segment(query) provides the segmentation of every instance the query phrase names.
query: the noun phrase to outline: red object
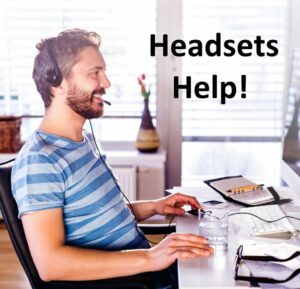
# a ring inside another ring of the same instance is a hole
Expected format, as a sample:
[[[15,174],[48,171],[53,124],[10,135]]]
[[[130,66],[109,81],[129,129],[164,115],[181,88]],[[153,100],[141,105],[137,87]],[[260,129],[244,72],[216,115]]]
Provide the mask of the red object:
[[[143,93],[146,92],[145,86],[146,85],[142,84],[141,89]]]

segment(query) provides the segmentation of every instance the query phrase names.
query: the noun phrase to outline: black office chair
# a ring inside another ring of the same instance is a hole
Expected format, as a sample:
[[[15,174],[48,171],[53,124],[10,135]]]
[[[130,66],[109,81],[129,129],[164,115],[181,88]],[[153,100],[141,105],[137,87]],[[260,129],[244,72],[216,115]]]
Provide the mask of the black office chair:
[[[99,289],[103,288],[114,289],[148,289],[153,288],[153,284],[150,278],[146,277],[145,274],[141,274],[132,276],[100,280],[86,281],[56,281],[44,282],[40,277],[32,259],[23,229],[22,223],[18,218],[18,211],[16,203],[12,195],[11,186],[11,167],[8,166],[4,167],[0,167],[0,209],[12,243],[18,257],[23,267],[33,289]],[[149,228],[145,233],[168,233],[174,231],[174,227],[167,227],[164,229],[160,228],[155,232],[155,228]]]

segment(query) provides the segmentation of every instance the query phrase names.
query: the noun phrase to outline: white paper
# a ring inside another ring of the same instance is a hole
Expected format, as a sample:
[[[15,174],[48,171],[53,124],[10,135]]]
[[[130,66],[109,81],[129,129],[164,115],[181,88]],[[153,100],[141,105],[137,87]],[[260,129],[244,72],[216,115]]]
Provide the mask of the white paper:
[[[274,199],[273,195],[266,189],[268,188],[261,188],[256,190],[244,192],[245,193],[230,193],[227,191],[235,188],[253,185],[255,185],[255,183],[251,181],[244,177],[234,177],[232,178],[224,179],[216,181],[210,183],[210,187],[211,186],[224,194],[224,195],[229,196],[233,199],[234,199],[241,202],[249,204],[261,204],[265,203]]]
[[[254,277],[269,277],[277,279],[282,280],[286,278],[294,271],[300,267],[300,256],[294,259],[286,262],[270,262],[244,261]],[[264,255],[273,256],[279,258],[286,258],[292,255],[296,251],[300,251],[300,246],[293,245],[284,243],[279,244],[265,245],[245,245],[243,251],[243,255]],[[275,284],[260,284],[262,288],[295,288],[300,289],[300,274],[291,280],[285,283]]]

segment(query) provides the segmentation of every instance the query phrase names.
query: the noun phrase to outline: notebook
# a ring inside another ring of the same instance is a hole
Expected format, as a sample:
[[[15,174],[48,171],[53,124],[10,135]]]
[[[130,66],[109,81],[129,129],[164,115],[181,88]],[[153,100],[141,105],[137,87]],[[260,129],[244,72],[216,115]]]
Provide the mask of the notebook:
[[[274,197],[274,189],[269,188],[259,185],[252,181],[242,176],[234,176],[230,177],[226,177],[218,179],[203,181],[207,184],[221,194],[225,199],[229,200],[233,200],[238,203],[251,206],[265,204],[276,201],[276,196],[279,199],[278,193]]]

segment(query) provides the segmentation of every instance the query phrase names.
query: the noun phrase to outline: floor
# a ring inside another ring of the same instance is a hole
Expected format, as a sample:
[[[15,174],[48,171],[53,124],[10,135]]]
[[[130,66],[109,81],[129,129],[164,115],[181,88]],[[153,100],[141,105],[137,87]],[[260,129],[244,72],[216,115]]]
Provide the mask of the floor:
[[[30,284],[18,259],[13,248],[6,229],[4,224],[0,221],[0,289],[29,289],[31,288]],[[161,234],[156,236],[150,236],[152,237],[146,236],[154,242],[159,242],[162,238]]]
[[[16,255],[11,243],[7,232],[3,223],[0,223],[0,289],[30,289],[31,287]]]

